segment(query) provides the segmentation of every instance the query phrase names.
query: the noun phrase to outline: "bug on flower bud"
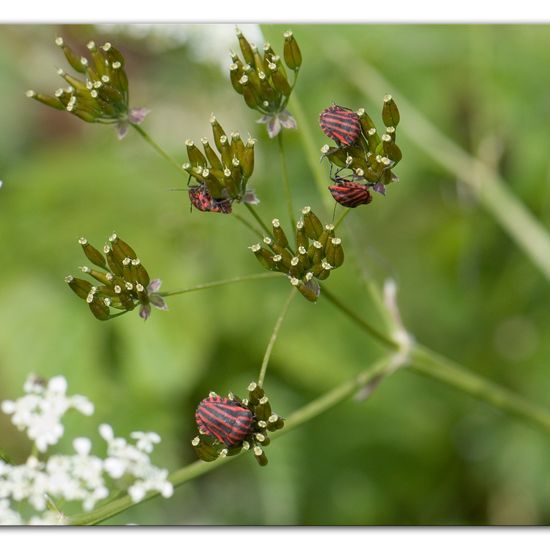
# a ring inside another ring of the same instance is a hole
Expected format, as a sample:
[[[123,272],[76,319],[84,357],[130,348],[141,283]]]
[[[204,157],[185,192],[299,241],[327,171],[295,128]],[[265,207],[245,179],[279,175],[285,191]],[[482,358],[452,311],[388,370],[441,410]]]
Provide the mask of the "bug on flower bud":
[[[329,186],[328,188],[335,200],[344,207],[353,208],[363,204],[367,204],[371,202],[372,196],[366,185],[356,182],[343,179],[338,177],[333,179],[334,185]]]
[[[214,199],[209,192],[205,185],[191,186],[188,188],[188,192],[191,203],[197,210],[204,212],[211,212],[228,214],[232,212],[231,200],[227,199]]]
[[[251,433],[254,421],[254,417],[251,411],[240,402],[212,394],[200,402],[195,415],[198,427],[205,433],[214,437],[219,441],[229,447],[240,444]]]
[[[338,145],[349,146],[355,143],[361,134],[361,126],[359,117],[355,112],[350,109],[333,104],[322,112],[320,116],[320,125],[322,130],[329,138],[334,140]]]

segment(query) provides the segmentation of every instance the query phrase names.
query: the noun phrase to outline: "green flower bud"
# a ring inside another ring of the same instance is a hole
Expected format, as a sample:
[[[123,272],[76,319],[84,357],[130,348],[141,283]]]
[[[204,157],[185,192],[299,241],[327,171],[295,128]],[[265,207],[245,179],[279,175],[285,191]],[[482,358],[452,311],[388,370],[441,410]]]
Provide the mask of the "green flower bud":
[[[217,459],[219,455],[219,453],[204,435],[200,434],[192,440],[192,445],[199,459],[207,462],[211,462]]]
[[[281,93],[286,97],[290,96],[292,90],[290,85],[286,77],[277,66],[271,73],[271,79],[273,83],[274,88]]]
[[[68,62],[74,70],[80,73],[85,74],[87,67],[88,63],[86,59],[75,54],[73,50],[68,46],[64,42],[63,37],[57,37],[55,40],[55,44],[61,48]]]
[[[323,231],[323,226],[318,217],[312,212],[310,207],[307,206],[302,209],[303,219],[304,226],[306,234],[310,239],[318,239]]]
[[[284,59],[287,66],[292,70],[298,70],[302,63],[302,57],[301,52],[291,30],[284,33],[285,42],[284,45]]]
[[[336,237],[329,239],[325,248],[326,258],[327,262],[336,268],[340,267],[344,261],[344,253],[343,248],[341,244],[341,239]]]
[[[253,67],[255,66],[255,62],[254,55],[251,45],[243,35],[241,31],[237,27],[236,32],[240,47],[245,62]]]
[[[253,448],[253,453],[255,458],[260,466],[265,466],[268,464],[268,460],[263,450],[260,445],[255,445]]]
[[[383,121],[386,126],[391,126],[395,128],[397,127],[400,121],[400,114],[396,104],[391,95],[387,94],[389,95],[384,96],[384,103],[382,113],[382,117]]]
[[[288,240],[285,233],[280,224],[280,220],[276,218],[272,220],[272,225],[273,229],[272,231],[275,242],[280,247],[284,248],[288,247]]]
[[[192,140],[186,140],[185,144],[187,149],[187,153],[190,164],[194,167],[207,167],[207,161],[205,157],[202,152],[198,149]]]
[[[399,147],[395,143],[392,139],[391,135],[387,134],[382,135],[382,139],[384,154],[392,161],[397,164],[402,158],[402,153]]]
[[[201,141],[207,159],[210,165],[211,169],[220,171],[221,173],[223,170],[222,163],[217,155],[211,147],[207,139],[202,137]]]
[[[110,319],[110,314],[109,307],[102,302],[95,299],[88,304],[90,309],[92,313],[97,319],[102,321]]]
[[[233,87],[238,94],[243,94],[243,86],[240,81],[243,75],[242,67],[235,63],[234,63],[229,66],[230,74],[230,80]]]
[[[65,281],[77,296],[85,300],[89,294],[92,287],[92,284],[88,281],[74,277],[70,275],[65,278]]]
[[[91,245],[88,242],[83,236],[78,241],[81,245],[84,252],[87,258],[95,265],[102,268],[106,269],[107,265],[105,259],[101,253],[101,252]]]
[[[58,97],[54,97],[48,96],[41,94],[36,93],[34,90],[29,90],[26,92],[26,96],[40,102],[47,106],[52,107],[58,110],[64,110],[65,107]]]
[[[211,114],[210,121],[211,126],[215,144],[219,152],[222,153],[222,146],[221,139],[223,135],[227,139],[226,133],[225,132],[216,118],[213,113]]]
[[[255,139],[249,138],[245,146],[240,159],[241,161],[241,166],[243,174],[246,179],[250,178],[253,172],[254,168],[254,151]]]
[[[309,247],[309,240],[306,233],[303,220],[299,220],[296,224],[296,239],[297,247],[302,247],[306,249]]]
[[[271,271],[277,271],[277,266],[273,260],[273,256],[268,250],[264,248],[259,244],[255,244],[248,248],[253,252],[260,263],[264,268]]]
[[[243,75],[239,81],[242,86],[242,94],[248,107],[252,109],[255,109],[261,105],[261,101],[255,92],[252,86],[249,84],[249,80],[247,75]]]

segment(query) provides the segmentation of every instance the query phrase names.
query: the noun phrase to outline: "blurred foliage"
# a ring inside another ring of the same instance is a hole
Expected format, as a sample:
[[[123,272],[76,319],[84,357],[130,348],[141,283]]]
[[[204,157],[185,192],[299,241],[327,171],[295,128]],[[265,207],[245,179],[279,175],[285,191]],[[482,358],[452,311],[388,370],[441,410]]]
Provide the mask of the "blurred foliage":
[[[94,27],[90,26],[5,26],[0,29],[0,180],[0,231],[5,245],[0,249],[0,400],[18,396],[27,373],[67,376],[70,392],[86,394],[97,406],[93,418],[69,417],[60,451],[67,451],[73,437],[95,433],[100,422],[110,422],[121,436],[137,429],[163,434],[155,462],[172,470],[195,460],[190,441],[194,432],[194,408],[209,391],[241,393],[257,373],[274,323],[289,287],[278,280],[259,281],[170,298],[170,312],[155,311],[146,323],[133,313],[106,323],[96,322],[62,280],[82,262],[78,236],[101,244],[113,230],[135,245],[152,276],[162,278],[165,291],[213,280],[259,272],[257,261],[246,247],[258,239],[229,216],[189,212],[185,179],[132,132],[120,143],[112,128],[90,125],[25,99],[25,89],[50,92],[59,85],[55,70],[64,60],[52,41],[60,34],[72,45],[108,39],[126,54],[132,104],[153,110],[143,127],[182,163],[186,160],[184,141],[210,134],[209,115],[214,111],[226,130],[257,137],[255,174],[249,184],[263,200],[258,210],[265,220],[285,215],[276,146],[228,84],[229,49],[237,46],[234,38],[222,44],[221,26]],[[260,470],[250,455],[179,488],[172,500],[155,499],[113,519],[108,523],[173,524],[541,524],[550,523],[550,487],[546,465],[550,447],[547,437],[445,386],[405,371],[384,382],[366,402],[350,401],[275,442],[269,450],[270,466]],[[543,336],[550,322],[550,286],[458,180],[444,172],[409,140],[401,139],[400,182],[348,217],[344,245],[360,254],[331,276],[329,287],[361,313],[374,319],[361,279],[364,268],[381,282],[389,274],[398,280],[403,319],[417,339],[478,372],[541,403],[548,402],[550,341]],[[490,156],[514,192],[546,226],[550,223],[549,163],[546,149],[550,108],[546,71],[550,58],[549,26],[296,26],[292,27],[305,59],[295,93],[303,100],[319,148],[327,141],[317,127],[318,114],[333,101],[354,109],[365,107],[379,123],[379,104],[371,105],[345,78],[354,68],[344,59],[337,65],[327,62],[322,52],[335,39],[344,40],[393,82],[396,102],[402,94],[465,150]],[[285,415],[364,368],[381,350],[321,298],[315,306],[300,299],[293,303],[274,350],[265,385],[278,412]],[[322,209],[297,131],[284,135],[296,205]],[[0,447],[15,460],[23,460],[29,451],[27,442],[2,415]],[[274,42],[286,27],[265,28]]]

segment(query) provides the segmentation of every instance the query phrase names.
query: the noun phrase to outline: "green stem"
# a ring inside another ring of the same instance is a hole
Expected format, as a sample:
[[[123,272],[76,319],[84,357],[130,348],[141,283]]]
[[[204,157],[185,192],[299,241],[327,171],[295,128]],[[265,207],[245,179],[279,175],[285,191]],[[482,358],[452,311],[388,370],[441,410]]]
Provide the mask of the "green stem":
[[[465,151],[445,135],[408,101],[400,91],[373,67],[356,55],[355,51],[345,43],[331,40],[330,47],[325,49],[326,56],[334,60],[336,68],[341,66],[341,59],[346,59],[348,64],[354,67],[354,71],[347,71],[345,76],[350,79],[361,92],[367,94],[374,101],[378,101],[389,91],[398,98],[399,107],[407,124],[401,124],[398,129],[437,163],[469,185],[480,202],[493,216],[502,227],[545,276],[550,281],[550,237],[545,228],[534,216],[510,191],[511,186],[490,167]]]
[[[314,177],[318,189],[328,213],[332,211],[333,207],[333,200],[327,189],[328,185],[328,178],[321,165],[319,149],[316,147],[314,138],[307,119],[296,93],[293,93],[289,103],[291,112],[296,119],[300,137],[305,151],[307,160]]]
[[[383,377],[388,365],[388,360],[381,360],[350,380],[345,382],[296,411],[287,418],[284,429],[269,435],[272,440],[284,435],[325,412],[333,408],[347,399],[360,389],[379,380]],[[74,515],[68,518],[71,525],[96,525],[139,504],[133,502],[129,496],[125,495],[101,506],[91,512]],[[210,462],[197,461],[176,471],[169,476],[168,480],[176,487],[210,472],[247,453],[240,454]],[[156,491],[148,494],[141,502],[147,501],[160,495]]]
[[[244,225],[247,227],[261,239],[264,237],[264,234],[257,229],[247,220],[238,214],[234,212],[233,211],[232,216],[238,220]]]
[[[271,235],[271,231],[268,227],[263,221],[252,206],[250,204],[246,203],[245,202],[245,206],[253,216],[266,233],[267,235]]]
[[[258,386],[262,387],[273,347],[278,336],[279,330],[286,315],[291,302],[295,295],[297,289],[293,287],[284,305],[276,322],[270,339],[264,355],[258,379]]]
[[[241,276],[223,280],[200,284],[177,291],[161,292],[158,294],[164,297],[179,295],[210,288],[222,286],[230,284],[262,279],[268,279],[282,276],[278,273],[263,273],[257,274]]]
[[[178,169],[178,171],[186,173],[182,168],[178,162],[174,159],[159,146],[142,127],[136,124],[129,124],[161,155],[161,156]]]
[[[283,131],[280,131],[277,137],[277,140],[281,165],[282,176],[283,180],[283,185],[285,192],[286,200],[290,223],[293,228],[297,227],[296,226],[296,221],[294,215],[294,210],[292,200],[292,195],[289,182],[288,174],[288,170],[284,148],[283,139]]]
[[[322,295],[363,330],[376,339],[389,349],[398,350],[400,345],[374,327],[367,321],[361,317],[351,308],[342,302],[328,290],[325,286],[321,286],[321,291]]]
[[[344,220],[351,210],[348,208],[346,208],[334,225],[334,227],[336,230],[339,226]]]

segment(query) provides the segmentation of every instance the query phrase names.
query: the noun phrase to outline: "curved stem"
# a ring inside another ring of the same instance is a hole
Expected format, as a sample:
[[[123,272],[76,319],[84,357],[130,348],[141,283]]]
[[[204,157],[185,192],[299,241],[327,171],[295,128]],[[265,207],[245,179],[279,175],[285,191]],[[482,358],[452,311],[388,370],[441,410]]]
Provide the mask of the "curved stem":
[[[200,284],[177,291],[163,292],[158,293],[160,296],[165,297],[179,295],[189,293],[195,291],[237,283],[255,280],[273,278],[282,276],[278,273],[263,273],[257,274],[236,277],[229,279]]]
[[[283,185],[285,193],[288,212],[291,225],[294,229],[296,226],[296,221],[294,215],[294,210],[292,200],[292,195],[289,182],[288,174],[288,170],[284,148],[283,141],[283,131],[280,131],[277,137],[277,140],[281,165],[281,169],[283,181]]]
[[[268,227],[263,221],[252,206],[250,204],[246,203],[245,202],[245,206],[253,216],[261,227],[265,231],[267,235],[271,235],[271,231]]]
[[[334,227],[336,230],[339,226],[344,220],[349,213],[350,213],[351,209],[347,208],[346,208],[334,225]]]
[[[178,169],[178,171],[186,173],[182,168],[179,163],[161,148],[150,136],[142,127],[136,124],[131,123],[130,125],[156,150],[161,156]]]
[[[284,305],[276,322],[270,339],[264,355],[257,383],[259,387],[262,387],[273,347],[278,336],[279,330],[286,315],[291,302],[296,294],[297,289],[293,287]]]
[[[377,362],[352,379],[340,385],[291,414],[285,422],[285,428],[270,435],[272,440],[284,435],[341,403],[365,386],[381,379],[384,375],[388,365],[388,359]],[[68,519],[70,525],[95,525],[139,504],[134,502],[126,495],[106,503],[91,512],[73,515]],[[176,487],[203,475],[226,464],[230,461],[247,454],[242,452],[240,454],[228,457],[211,462],[205,462],[197,461],[176,471],[169,476],[168,480]],[[159,493],[155,491],[148,494],[141,502],[157,497]]]

